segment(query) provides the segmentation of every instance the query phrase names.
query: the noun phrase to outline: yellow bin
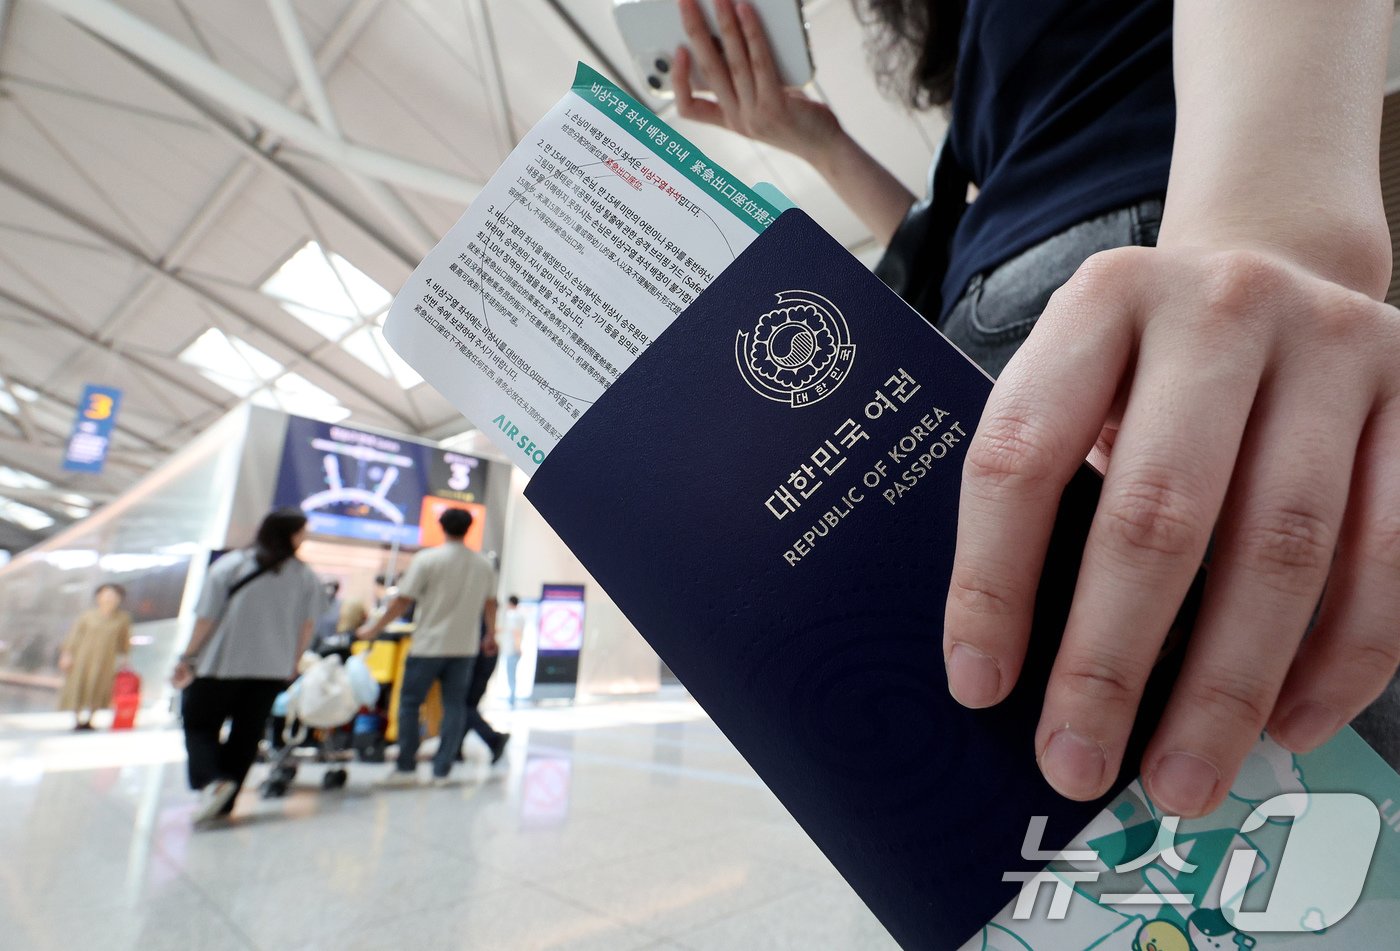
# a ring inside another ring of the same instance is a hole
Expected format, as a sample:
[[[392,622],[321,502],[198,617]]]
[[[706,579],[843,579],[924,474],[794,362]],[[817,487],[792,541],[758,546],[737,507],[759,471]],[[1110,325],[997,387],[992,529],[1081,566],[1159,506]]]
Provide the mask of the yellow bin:
[[[406,637],[395,641],[379,640],[371,642],[358,641],[352,647],[352,654],[365,654],[366,663],[373,676],[381,684],[392,685],[385,734],[386,742],[392,743],[397,741],[398,727],[398,716],[404,669],[411,645],[411,637]],[[419,714],[423,724],[422,736],[427,737],[437,735],[440,729],[442,714],[441,689],[435,682]]]

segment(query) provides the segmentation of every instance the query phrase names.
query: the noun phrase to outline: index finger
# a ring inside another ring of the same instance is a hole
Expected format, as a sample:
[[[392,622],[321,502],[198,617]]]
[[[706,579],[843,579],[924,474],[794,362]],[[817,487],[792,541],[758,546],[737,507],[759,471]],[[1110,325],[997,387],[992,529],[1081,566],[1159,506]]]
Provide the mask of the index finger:
[[[1137,347],[1131,390],[1085,548],[1068,620],[1046,691],[1037,741],[1042,773],[1062,795],[1089,800],[1103,794],[1119,770],[1146,683],[1173,622],[1199,568],[1234,469],[1238,449],[1249,420],[1262,360],[1258,351],[1224,347],[1185,315],[1196,303],[1170,301],[1147,322]],[[1247,749],[1263,723],[1237,733]],[[1178,814],[1200,815],[1200,808],[1172,803]],[[1230,732],[1230,723],[1216,722],[1211,728],[1222,736]],[[1203,645],[1193,640],[1189,658]]]
[[[754,97],[754,83],[747,48],[733,0],[714,0],[713,9],[723,56],[729,70],[729,76],[738,102],[745,106],[751,105]]]
[[[780,94],[783,85],[774,60],[770,42],[756,10],[751,3],[743,2],[737,6],[738,17],[753,75],[755,92],[758,96]]]
[[[1109,411],[1132,347],[1131,321],[1105,319],[1104,308],[1135,309],[1136,303],[1105,255],[1095,256],[1055,295],[1035,328],[997,382],[969,447],[964,465],[955,554],[946,605],[943,647],[950,692],[965,707],[986,707],[1002,701],[1019,677],[1032,619],[1036,592],[1061,493],[1093,446]]]
[[[679,7],[684,28],[696,61],[723,109],[732,114],[737,108],[737,99],[729,67],[720,51],[696,0],[679,0]]]

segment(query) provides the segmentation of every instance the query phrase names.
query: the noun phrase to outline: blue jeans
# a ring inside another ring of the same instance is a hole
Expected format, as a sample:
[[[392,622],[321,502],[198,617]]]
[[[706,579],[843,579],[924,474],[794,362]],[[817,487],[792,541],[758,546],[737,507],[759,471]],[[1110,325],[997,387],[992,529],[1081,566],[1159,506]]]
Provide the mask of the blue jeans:
[[[517,695],[517,670],[520,659],[519,653],[507,656],[505,661],[506,665],[506,670],[509,692],[509,702],[511,707],[515,706]]]
[[[504,735],[494,729],[479,711],[479,704],[482,699],[498,661],[498,655],[478,655],[473,670],[465,704],[466,726],[462,737],[473,730],[494,751],[502,741]]]
[[[466,702],[476,657],[422,657],[408,656],[404,669],[398,717],[398,770],[415,771],[420,738],[420,710],[434,681],[441,683],[443,715],[440,733],[440,744],[433,760],[433,774],[438,777],[445,777],[450,773],[456,752],[461,745],[467,727]]]
[[[992,376],[998,376],[1014,353],[1026,339],[1055,290],[1065,283],[1088,257],[1098,252],[1125,246],[1155,246],[1162,215],[1162,201],[1151,199],[1080,222],[973,278],[958,301],[938,323],[938,329]]]

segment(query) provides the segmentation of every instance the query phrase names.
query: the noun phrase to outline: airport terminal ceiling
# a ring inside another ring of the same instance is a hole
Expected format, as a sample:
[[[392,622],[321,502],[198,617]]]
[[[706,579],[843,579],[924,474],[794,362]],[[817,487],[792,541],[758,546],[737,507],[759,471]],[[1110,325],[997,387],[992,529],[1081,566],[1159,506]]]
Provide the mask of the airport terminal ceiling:
[[[0,513],[0,549],[20,550],[121,492],[229,410],[245,400],[305,415],[436,439],[457,435],[471,426],[387,349],[377,327],[392,294],[515,143],[564,91],[580,58],[635,89],[639,82],[605,0],[0,0]],[[907,122],[902,108],[879,95],[866,65],[860,26],[848,0],[815,0],[805,4],[819,89],[857,137],[917,192],[944,123],[937,113]],[[723,132],[678,120],[688,135],[745,179],[773,181],[866,261],[879,254],[865,230],[801,161]],[[60,463],[80,392],[88,382],[117,387],[124,393],[110,458],[101,476],[66,473]]]
[[[215,0],[18,0],[0,3],[0,464],[0,546],[19,550],[120,492],[243,399],[304,415],[432,438],[451,437],[470,425],[396,357],[379,336],[378,322],[398,286],[517,141],[565,90],[580,58],[635,87],[638,81],[612,19],[611,0],[272,0],[232,4]],[[808,3],[819,81],[838,110],[875,140],[881,123],[902,130],[870,145],[917,189],[942,121],[896,122],[898,105],[868,106],[878,96],[864,63],[857,21],[844,0]],[[691,126],[686,131],[746,178],[775,181],[858,252],[875,253],[865,232],[801,162],[722,132]],[[118,387],[124,396],[107,469],[100,477],[64,472],[60,461],[79,395],[87,382]]]

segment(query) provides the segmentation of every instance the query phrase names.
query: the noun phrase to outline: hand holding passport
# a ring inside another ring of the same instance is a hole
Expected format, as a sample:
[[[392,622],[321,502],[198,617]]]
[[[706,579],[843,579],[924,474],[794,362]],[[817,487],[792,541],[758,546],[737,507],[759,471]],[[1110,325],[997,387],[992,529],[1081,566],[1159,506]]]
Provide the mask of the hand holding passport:
[[[1139,754],[1165,703],[1182,652],[1179,643],[1150,668],[1136,729],[1092,801],[1066,800],[1047,784],[1037,765],[1037,722],[1071,601],[1101,481],[1087,466],[1072,475],[1052,517],[997,539],[1004,557],[1044,559],[1038,589],[1026,595],[1026,655],[1017,678],[1009,664],[978,700],[1001,699],[986,709],[965,708],[949,693],[940,634],[954,562],[964,461],[992,387],[989,379],[798,209],[770,217],[748,188],[585,67],[561,108],[588,132],[571,140],[603,154],[592,163],[561,158],[513,197],[521,216],[487,231],[479,201],[405,286],[385,328],[391,344],[437,388],[519,459],[522,439],[548,419],[555,436],[531,440],[529,498],[899,942],[908,948],[953,948],[992,934],[1016,936],[1019,947],[1072,947],[1030,925],[1007,918],[1021,873],[1091,829],[1098,850],[1163,818],[1133,779]],[[1349,733],[1310,758],[1265,757],[1263,792],[1302,772],[1321,790],[1337,775],[1365,784],[1374,801],[1400,796],[1400,783]],[[1188,935],[1192,918],[1169,903],[1117,911],[1083,888],[1078,902],[1107,916],[1074,921],[1077,946],[1172,927]],[[610,279],[650,288],[656,305],[685,299],[678,316],[618,313],[570,300],[564,277],[592,268],[589,286],[606,299]],[[709,279],[698,295],[664,291],[663,278],[712,253],[691,232],[733,237],[743,230],[715,222],[743,213],[749,230],[722,265],[696,265]],[[531,370],[552,361],[588,370],[605,357],[617,370],[584,398]],[[1399,900],[1396,848],[1386,839],[1365,898]],[[604,349],[623,321],[661,328],[624,361]],[[1209,875],[1189,900],[1212,914],[1238,900]],[[1174,872],[1152,863],[1127,887],[1151,897]],[[526,139],[531,161],[563,126],[552,113]],[[1332,927],[1360,939],[1396,917],[1390,914]],[[676,205],[686,212],[669,233],[641,226]],[[508,268],[480,257],[483,239],[514,259]],[[954,607],[948,635],[966,636],[972,616]],[[987,582],[960,575],[972,606]],[[530,401],[529,383],[554,402],[547,413]],[[558,319],[566,302],[581,319],[571,329]],[[1243,827],[1247,814],[1199,821]],[[515,154],[497,179],[519,180]],[[1027,855],[1028,829],[1040,826],[1039,847]],[[557,182],[553,200],[539,197],[545,181]],[[1330,764],[1320,786],[1312,762]],[[1248,803],[1268,799],[1252,787]]]

